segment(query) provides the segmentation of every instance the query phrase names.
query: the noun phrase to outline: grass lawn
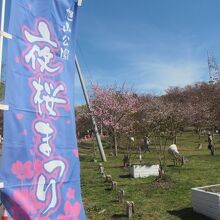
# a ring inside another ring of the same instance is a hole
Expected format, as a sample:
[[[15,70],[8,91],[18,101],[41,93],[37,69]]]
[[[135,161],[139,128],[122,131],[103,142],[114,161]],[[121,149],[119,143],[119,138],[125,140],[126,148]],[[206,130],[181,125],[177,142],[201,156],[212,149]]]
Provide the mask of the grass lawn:
[[[114,181],[118,181],[118,189],[125,189],[125,200],[134,201],[135,205],[135,213],[133,219],[149,220],[164,219],[172,220],[172,219],[195,220],[201,220],[208,219],[203,216],[193,213],[191,202],[191,188],[201,186],[220,183],[220,143],[218,135],[215,137],[216,153],[214,157],[210,157],[210,153],[207,147],[207,136],[202,137],[203,150],[194,150],[198,144],[198,137],[191,134],[191,132],[187,132],[178,138],[178,149],[189,161],[182,167],[174,167],[172,161],[167,160],[167,166],[165,169],[168,179],[167,184],[160,186],[154,182],[155,178],[153,177],[138,179],[129,178],[128,174],[128,170],[122,167],[123,152],[117,158],[113,156],[109,156],[110,150],[105,145],[108,162],[103,163],[106,173],[112,176]],[[125,215],[125,205],[119,203],[116,199],[116,192],[110,190],[110,184],[105,182],[98,171],[99,159],[98,150],[97,153],[98,163],[93,162],[93,147],[94,143],[79,145],[80,150],[81,170],[81,178],[82,194],[87,217],[88,220],[127,219]],[[143,157],[143,162],[153,164],[158,163],[156,150],[153,150],[149,153],[145,153]],[[134,153],[133,157],[133,161],[138,163],[138,155]]]

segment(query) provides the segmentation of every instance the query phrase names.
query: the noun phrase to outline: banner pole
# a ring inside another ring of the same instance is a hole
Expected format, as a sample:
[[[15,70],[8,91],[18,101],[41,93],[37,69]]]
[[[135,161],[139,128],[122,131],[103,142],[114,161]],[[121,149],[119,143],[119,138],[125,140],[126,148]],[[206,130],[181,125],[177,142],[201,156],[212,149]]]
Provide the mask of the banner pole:
[[[1,15],[1,19],[0,36],[0,81],[2,81],[2,65],[3,49],[3,45],[4,37],[8,39],[12,39],[12,35],[8,34],[9,33],[4,32],[5,13],[5,9],[6,1],[4,0],[2,0],[2,6]],[[0,103],[0,110],[9,110],[9,106],[5,104]]]
[[[82,75],[82,73],[79,62],[76,56],[75,57],[75,63],[79,78],[83,92],[87,107],[88,107],[89,112],[91,112],[91,106],[89,100],[88,94],[86,88],[84,79]],[[99,149],[99,150],[101,157],[102,161],[105,162],[107,161],[106,158],[104,150],[102,144],[100,136],[98,130],[96,122],[94,116],[91,115],[92,122],[96,139]]]
[[[2,63],[3,49],[3,45],[4,37],[2,33],[0,36],[0,80],[1,82],[2,72]],[[2,0],[2,4],[1,17],[1,33],[5,32],[4,31],[4,27],[5,13],[5,0]]]

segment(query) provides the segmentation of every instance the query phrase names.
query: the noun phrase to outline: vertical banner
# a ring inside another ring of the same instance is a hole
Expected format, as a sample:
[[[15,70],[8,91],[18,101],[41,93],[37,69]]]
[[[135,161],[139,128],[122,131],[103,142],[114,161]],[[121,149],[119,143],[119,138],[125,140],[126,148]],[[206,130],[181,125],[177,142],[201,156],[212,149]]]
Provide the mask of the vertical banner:
[[[30,220],[34,219],[47,220],[83,220],[85,217],[80,188],[80,167],[76,137],[74,111],[74,63],[78,6],[76,0],[12,0],[11,5],[9,32],[14,37],[8,44],[6,69],[6,94],[5,101],[9,106],[9,110],[4,115],[4,136],[3,153],[1,169],[1,181],[5,182],[5,187],[2,191],[2,200],[12,219],[17,220]]]

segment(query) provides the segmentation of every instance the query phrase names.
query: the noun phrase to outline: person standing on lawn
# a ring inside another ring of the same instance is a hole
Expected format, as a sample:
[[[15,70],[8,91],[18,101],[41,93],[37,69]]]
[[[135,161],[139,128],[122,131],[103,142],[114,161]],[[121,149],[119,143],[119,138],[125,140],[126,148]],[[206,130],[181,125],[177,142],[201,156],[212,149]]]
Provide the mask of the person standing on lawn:
[[[208,148],[211,152],[211,155],[214,156],[215,150],[214,144],[213,141],[213,137],[209,131],[208,133]]]
[[[148,151],[150,152],[149,145],[150,147],[150,140],[148,136],[145,136],[144,139],[144,150],[145,154],[147,150]]]

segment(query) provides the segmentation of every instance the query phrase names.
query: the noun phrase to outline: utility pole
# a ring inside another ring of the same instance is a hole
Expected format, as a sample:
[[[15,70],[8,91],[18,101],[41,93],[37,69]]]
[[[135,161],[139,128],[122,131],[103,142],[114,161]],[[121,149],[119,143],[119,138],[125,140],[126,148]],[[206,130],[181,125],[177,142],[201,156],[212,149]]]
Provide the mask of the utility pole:
[[[207,52],[208,60],[209,76],[209,83],[211,84],[215,83],[220,82],[220,69],[214,57],[215,56],[213,56],[208,53]]]
[[[82,6],[82,4],[83,0],[78,0],[78,6]]]
[[[80,65],[76,56],[75,57],[75,63],[79,78],[83,92],[86,103],[87,106],[90,113],[91,113],[91,107],[89,100],[89,99],[87,91],[85,84],[85,82],[83,78],[82,73],[80,66]],[[98,130],[96,122],[94,116],[91,114],[91,118],[95,135],[99,150],[102,160],[102,161],[106,162],[107,161],[106,158],[102,144],[100,136]]]

